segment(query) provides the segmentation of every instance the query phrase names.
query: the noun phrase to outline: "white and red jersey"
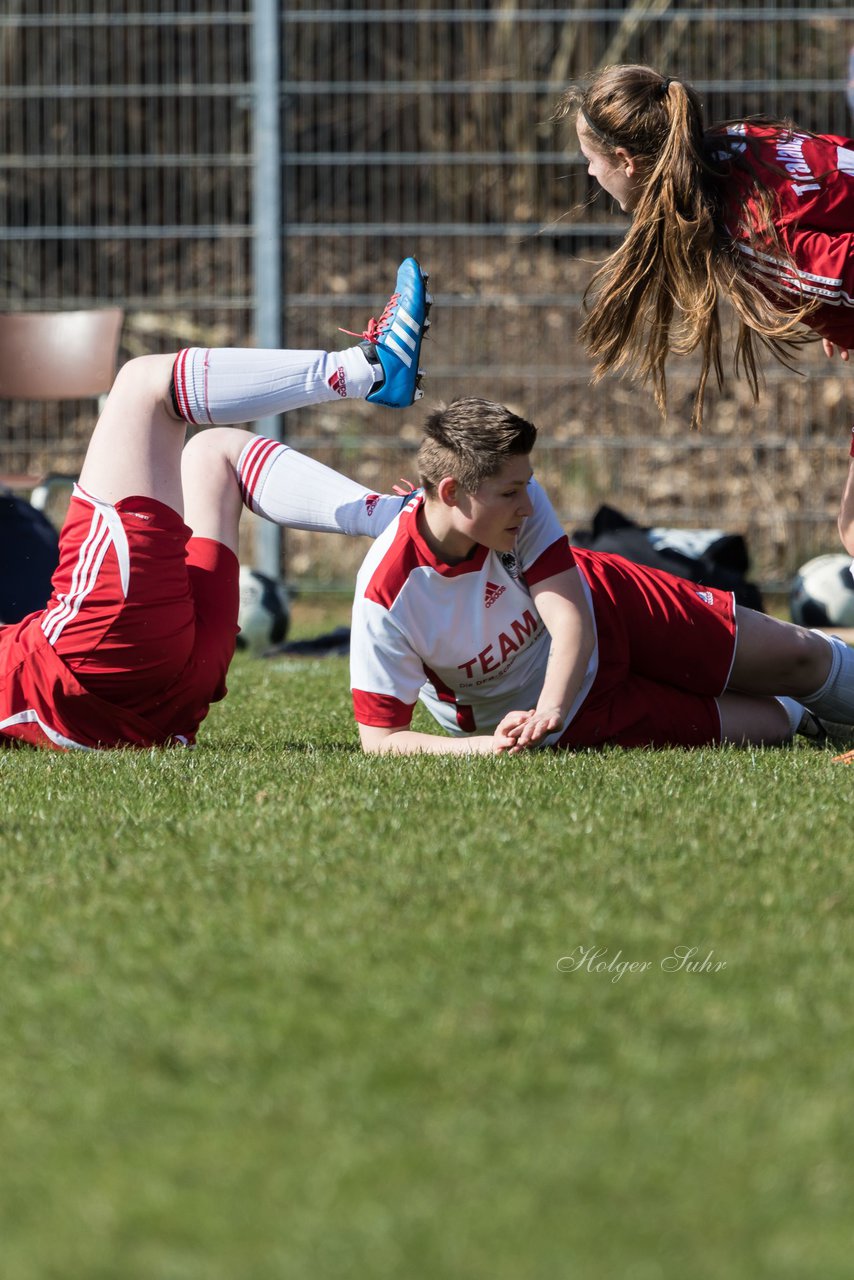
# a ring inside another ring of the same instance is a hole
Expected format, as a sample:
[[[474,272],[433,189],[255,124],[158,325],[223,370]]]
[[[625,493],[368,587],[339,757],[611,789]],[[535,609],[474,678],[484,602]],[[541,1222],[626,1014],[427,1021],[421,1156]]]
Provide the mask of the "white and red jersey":
[[[491,732],[507,712],[535,707],[542,688],[551,640],[531,596],[531,587],[574,566],[575,561],[565,533],[544,491],[532,480],[530,490],[534,513],[524,521],[513,553],[500,553],[479,545],[465,562],[449,565],[436,558],[418,529],[418,513],[425,499],[418,493],[372,546],[358,575],[351,632],[351,684],[356,721],[367,726],[407,728],[419,697],[442,727],[454,735]],[[592,685],[597,665],[594,651],[583,686],[569,715],[573,715]]]
[[[723,165],[724,227],[748,261],[759,283],[791,293],[793,308],[815,298],[822,304],[808,319],[809,327],[841,347],[854,349],[854,141],[843,137],[785,131],[773,125],[741,123],[707,133],[708,157],[716,167]],[[773,193],[776,206],[774,223],[782,245],[791,255],[791,262],[750,242],[752,231],[761,231],[761,215],[755,192],[756,183]]]

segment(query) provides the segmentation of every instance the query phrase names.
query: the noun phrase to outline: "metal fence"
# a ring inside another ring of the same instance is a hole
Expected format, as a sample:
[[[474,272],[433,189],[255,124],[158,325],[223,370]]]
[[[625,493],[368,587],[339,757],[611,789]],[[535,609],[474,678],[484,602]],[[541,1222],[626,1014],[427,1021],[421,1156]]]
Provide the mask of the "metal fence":
[[[277,328],[287,346],[337,347],[339,325],[357,329],[384,302],[398,259],[414,252],[430,270],[437,301],[432,334],[422,361],[430,371],[427,400],[483,393],[523,409],[542,428],[538,465],[570,530],[585,523],[603,501],[646,523],[726,528],[745,532],[761,579],[780,583],[809,553],[835,547],[834,505],[845,470],[850,375],[808,351],[800,377],[773,365],[758,408],[735,380],[724,395],[711,393],[702,437],[687,430],[694,366],[671,362],[669,419],[662,423],[647,392],[613,379],[591,390],[588,365],[575,337],[582,293],[593,262],[617,242],[625,224],[602,199],[594,200],[576,143],[551,122],[556,99],[569,81],[608,61],[646,62],[690,80],[702,94],[709,122],[764,110],[820,131],[853,132],[844,86],[854,21],[843,4],[761,4],[687,8],[661,0],[520,8],[501,1],[474,7],[275,3],[245,0],[8,0],[0,21],[0,137],[4,158],[0,205],[4,310],[46,310],[118,303],[127,311],[122,354],[253,341]],[[410,471],[422,408],[400,414],[349,403],[288,415],[284,425],[290,441],[379,488]],[[91,406],[8,406],[0,423],[0,472],[78,467],[91,423]],[[319,581],[348,581],[365,547],[294,534],[288,538],[288,575]],[[255,39],[259,21],[272,19],[279,90],[272,114],[262,66],[272,38]],[[282,300],[270,314],[270,275]]]

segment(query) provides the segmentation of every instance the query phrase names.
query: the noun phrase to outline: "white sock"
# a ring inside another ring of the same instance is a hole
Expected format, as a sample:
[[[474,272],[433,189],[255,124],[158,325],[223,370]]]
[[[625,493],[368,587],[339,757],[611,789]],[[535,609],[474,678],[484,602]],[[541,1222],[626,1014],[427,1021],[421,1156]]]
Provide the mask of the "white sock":
[[[815,632],[828,641],[832,649],[832,660],[830,672],[824,684],[812,695],[801,698],[802,703],[820,717],[837,723],[854,724],[854,652],[838,636],[829,637],[820,632]]]
[[[252,421],[316,403],[334,401],[340,398],[364,398],[372,389],[376,375],[382,377],[382,369],[370,363],[358,345],[339,352],[311,351],[278,351],[234,348],[188,348],[178,354],[173,369],[173,403],[180,416],[192,424],[231,424]]]
[[[258,436],[245,446],[238,461],[237,474],[244,503],[249,509],[280,525],[293,528],[358,535],[378,536],[400,511],[409,498],[396,495],[379,495],[319,462],[273,440]]]
[[[790,736],[793,737],[799,731],[805,712],[804,706],[796,700],[786,696],[778,696],[776,699],[785,710],[789,720],[790,730]]]

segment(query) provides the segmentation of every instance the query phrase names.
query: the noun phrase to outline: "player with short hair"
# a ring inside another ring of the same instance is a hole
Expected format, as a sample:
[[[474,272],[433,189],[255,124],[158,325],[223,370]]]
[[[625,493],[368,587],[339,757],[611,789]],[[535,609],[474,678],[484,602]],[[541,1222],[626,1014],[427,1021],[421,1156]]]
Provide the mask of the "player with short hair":
[[[351,637],[351,688],[362,746],[368,752],[516,752],[530,747],[699,746],[720,743],[785,743],[811,717],[805,708],[828,720],[854,724],[854,654],[842,642],[737,606],[732,595],[631,563],[621,557],[572,548],[545,493],[533,478],[530,459],[537,428],[501,405],[478,399],[460,399],[429,414],[418,458],[421,487],[371,546],[358,576]],[[414,708],[419,699],[450,737],[411,728]]]
[[[185,425],[240,423],[311,404],[358,397],[390,407],[404,407],[420,396],[418,361],[430,303],[425,276],[413,257],[400,264],[395,291],[379,320],[371,320],[358,346],[338,352],[187,349],[176,356],[146,356],[129,361],[120,371],[95,428],[61,536],[59,562],[47,608],[0,630],[0,745],[28,744],[58,749],[191,744],[211,704],[226,695],[225,676],[236,643],[238,606],[238,522],[244,505],[284,526],[370,535],[400,509],[401,498],[381,496],[275,441],[226,426],[201,432],[184,448]]]

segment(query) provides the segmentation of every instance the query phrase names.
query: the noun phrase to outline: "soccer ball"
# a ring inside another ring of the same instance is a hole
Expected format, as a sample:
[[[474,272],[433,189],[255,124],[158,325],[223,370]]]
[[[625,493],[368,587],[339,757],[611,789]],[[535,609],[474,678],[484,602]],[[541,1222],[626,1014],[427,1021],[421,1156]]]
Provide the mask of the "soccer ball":
[[[247,566],[241,566],[239,577],[239,603],[237,648],[259,657],[268,649],[283,642],[288,634],[290,618],[289,596],[283,584]]]
[[[852,558],[843,554],[827,554],[812,559],[800,567],[793,581],[790,598],[791,615],[794,622],[808,627],[854,627],[854,579],[851,572]]]

